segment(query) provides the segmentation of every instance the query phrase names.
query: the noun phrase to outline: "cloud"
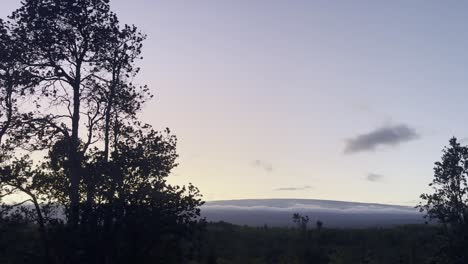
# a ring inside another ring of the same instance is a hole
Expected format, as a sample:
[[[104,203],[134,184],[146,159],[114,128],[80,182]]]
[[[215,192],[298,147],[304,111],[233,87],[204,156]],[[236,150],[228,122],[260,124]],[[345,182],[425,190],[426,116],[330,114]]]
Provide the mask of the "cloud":
[[[308,186],[298,187],[283,187],[274,189],[274,191],[302,191],[306,190],[313,189],[313,188],[314,187],[306,185]]]
[[[373,182],[378,182],[383,180],[384,176],[382,175],[373,173],[369,173],[366,177],[365,179],[368,181]]]
[[[267,172],[271,172],[273,171],[273,167],[271,163],[263,160],[256,160],[252,162],[252,166],[256,168],[259,168],[265,170]]]
[[[359,152],[370,151],[374,151],[377,147],[382,146],[393,146],[419,138],[418,133],[412,128],[404,124],[389,126],[382,127],[368,133],[359,135],[354,138],[347,140],[344,152],[346,154],[351,154]]]
[[[326,201],[304,202],[291,203],[286,206],[281,205],[277,206],[269,204],[269,205],[264,204],[260,201],[256,204],[251,204],[247,205],[241,204],[237,204],[236,201],[230,201],[230,203],[220,203],[215,201],[205,203],[202,207],[202,211],[211,210],[238,210],[261,211],[269,211],[298,212],[318,212],[341,213],[357,213],[361,214],[372,213],[393,213],[416,214],[420,214],[418,210],[411,206],[388,205],[378,204],[355,203],[339,202],[335,201],[336,205],[330,203]]]

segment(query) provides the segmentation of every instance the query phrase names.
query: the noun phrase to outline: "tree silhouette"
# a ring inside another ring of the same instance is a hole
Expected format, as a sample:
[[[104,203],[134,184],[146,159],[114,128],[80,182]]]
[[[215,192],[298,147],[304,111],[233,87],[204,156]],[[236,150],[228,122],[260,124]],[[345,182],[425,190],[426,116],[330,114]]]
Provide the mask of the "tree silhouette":
[[[323,222],[319,220],[316,221],[316,226],[317,230],[321,230],[323,226]]]
[[[15,11],[11,17],[15,24],[12,33],[17,41],[28,47],[21,56],[22,61],[40,82],[31,91],[35,96],[36,109],[28,121],[33,133],[39,136],[39,144],[35,148],[49,147],[59,141],[67,145],[65,171],[70,185],[68,193],[69,199],[68,222],[73,228],[79,224],[80,193],[79,186],[82,176],[83,159],[90,147],[99,141],[100,133],[107,135],[105,146],[108,146],[110,119],[122,109],[127,112],[126,117],[135,115],[147,90],[141,91],[126,81],[137,72],[131,65],[141,52],[141,41],[145,38],[133,27],[127,26],[120,28],[116,15],[110,11],[108,1],[100,0],[53,1],[43,0],[29,0],[24,2],[22,7]],[[118,101],[122,104],[119,110]]]
[[[165,179],[177,165],[176,138],[168,130],[159,133],[136,118],[146,100],[151,98],[148,87],[135,85],[132,80],[140,70],[134,65],[141,57],[142,43],[146,37],[135,26],[121,25],[106,0],[24,0],[20,8],[12,14],[7,22],[0,22],[0,198],[20,193],[28,198],[18,204],[5,206],[8,210],[30,203],[35,215],[33,219],[40,231],[48,263],[111,263],[146,262],[151,254],[159,253],[179,257],[177,242],[189,236],[199,215],[199,207],[202,203],[198,189],[190,184],[186,187],[169,185]],[[34,161],[29,157],[34,154],[44,156],[42,160]]]
[[[436,220],[444,225],[448,238],[447,253],[447,258],[451,259],[454,263],[466,263],[468,260],[468,255],[465,249],[467,245],[468,229],[468,147],[460,145],[456,138],[451,138],[449,142],[449,146],[444,149],[441,161],[435,163],[434,172],[434,179],[429,185],[433,188],[433,193],[429,194],[423,194],[420,196],[424,201],[418,206],[422,212],[425,211],[428,218]]]
[[[31,73],[27,71],[25,66],[21,63],[19,58],[24,50],[23,46],[15,41],[11,33],[11,24],[0,19],[0,203],[3,198],[15,193],[22,186],[16,186],[5,180],[11,180],[13,173],[22,169],[15,166],[28,156],[13,161],[15,148],[22,145],[24,139],[21,130],[21,117],[18,111],[18,102],[24,98],[25,90],[36,84],[37,81]],[[3,204],[0,208],[0,219],[3,214],[12,209],[12,205],[7,206]]]
[[[304,231],[308,230],[307,229],[307,226],[309,221],[309,217],[308,216],[304,216],[298,213],[294,213],[293,216],[293,221],[297,226],[300,229]]]

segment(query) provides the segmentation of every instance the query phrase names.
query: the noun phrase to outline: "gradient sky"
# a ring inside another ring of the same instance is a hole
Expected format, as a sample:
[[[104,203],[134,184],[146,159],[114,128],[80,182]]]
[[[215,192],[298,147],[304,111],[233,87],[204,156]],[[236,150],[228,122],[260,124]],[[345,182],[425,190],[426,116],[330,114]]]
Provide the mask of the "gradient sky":
[[[112,0],[111,5],[123,23],[135,24],[148,35],[141,64],[143,70],[138,81],[149,85],[156,97],[148,103],[142,115],[143,119],[158,128],[169,127],[179,138],[180,165],[168,181],[178,184],[192,183],[199,187],[206,200],[253,198],[309,198],[415,205],[420,194],[429,190],[427,185],[432,179],[433,162],[441,158],[441,150],[451,136],[468,137],[467,109],[468,91],[468,2],[440,1],[282,1],[268,0],[196,1]],[[0,14],[3,18],[19,5],[19,0],[3,0]]]

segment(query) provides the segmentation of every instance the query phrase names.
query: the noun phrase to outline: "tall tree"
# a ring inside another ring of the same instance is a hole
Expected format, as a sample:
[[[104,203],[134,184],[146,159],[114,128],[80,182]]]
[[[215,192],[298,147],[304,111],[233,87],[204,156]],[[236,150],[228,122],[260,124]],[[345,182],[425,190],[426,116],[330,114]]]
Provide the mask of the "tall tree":
[[[24,155],[21,157],[15,156],[15,150],[25,142],[24,134],[22,131],[22,120],[29,115],[21,116],[18,104],[24,99],[26,90],[37,84],[37,79],[33,76],[34,68],[27,69],[27,66],[22,63],[20,59],[25,46],[18,42],[12,34],[11,29],[11,24],[0,19],[0,199],[11,195],[17,192],[20,192],[27,197],[26,201],[21,201],[16,204],[12,203],[2,206],[0,214],[8,211],[27,202],[31,202],[34,206],[35,215],[34,219],[38,223],[46,255],[48,255],[49,251],[45,228],[45,208],[40,204],[41,200],[40,194],[35,191],[31,162],[28,155]]]
[[[100,135],[99,129],[104,125],[105,147],[108,147],[111,118],[119,116],[116,109],[124,109],[128,115],[135,115],[140,103],[136,100],[145,97],[145,90],[141,91],[126,81],[137,71],[133,65],[141,50],[141,42],[144,38],[134,27],[126,26],[122,30],[115,14],[110,11],[109,1],[105,0],[27,0],[11,17],[15,23],[14,33],[16,38],[27,45],[28,52],[22,56],[24,64],[35,69],[34,74],[41,82],[34,89],[36,108],[31,126],[43,130],[35,133],[39,136],[40,145],[34,147],[38,149],[49,147],[58,142],[67,146],[65,169],[69,183],[69,224],[75,227],[79,224],[80,196],[80,183],[83,177],[83,159],[91,145],[98,143]]]
[[[434,192],[430,194],[422,194],[421,198],[426,202],[418,207],[423,211],[427,212],[428,217],[437,220],[442,223],[453,226],[466,226],[468,223],[468,147],[460,145],[456,138],[452,138],[449,142],[449,146],[444,149],[441,161],[435,163],[434,172],[434,180],[428,185],[432,187]]]
[[[418,206],[422,212],[426,212],[428,218],[435,220],[442,224],[445,228],[447,239],[447,245],[444,246],[446,250],[441,250],[445,259],[449,259],[453,263],[466,263],[468,260],[468,254],[466,254],[466,249],[468,238],[468,147],[460,144],[456,138],[451,138],[449,142],[449,146],[444,149],[441,161],[435,162],[434,173],[434,179],[429,185],[433,188],[433,193],[420,195],[423,202]]]
[[[20,117],[18,106],[18,102],[25,94],[25,90],[37,84],[37,80],[30,71],[35,71],[32,67],[29,72],[19,59],[24,51],[24,46],[17,42],[11,32],[11,24],[0,19],[0,149],[0,164],[8,156],[5,151],[12,151],[13,146],[19,144],[18,138],[10,137],[11,131],[18,128]]]
[[[0,43],[0,51],[11,49],[12,55],[4,58],[7,62],[0,61],[0,75],[8,72],[2,70],[11,57],[21,77],[10,90],[2,88],[0,95],[6,94],[2,107],[12,110],[0,116],[0,129],[6,128],[2,136],[31,154],[45,157],[40,161],[32,162],[28,155],[22,156],[10,146],[10,153],[16,156],[8,166],[3,166],[0,188],[7,193],[21,192],[29,197],[37,212],[36,220],[44,236],[44,241],[61,248],[66,240],[71,242],[67,250],[54,250],[52,259],[57,262],[78,263],[128,263],[128,256],[139,256],[142,260],[150,253],[161,248],[161,238],[169,234],[177,240],[188,234],[199,215],[200,193],[194,186],[183,187],[168,185],[166,178],[177,164],[176,138],[167,131],[160,133],[138,120],[136,115],[151,96],[148,87],[135,85],[132,81],[139,71],[136,63],[141,57],[142,43],[146,37],[135,26],[121,25],[110,8],[108,0],[24,0],[20,8],[11,14],[8,24],[3,23],[0,29],[0,38],[6,39],[5,49]],[[65,209],[66,230],[54,228],[53,236],[46,235],[49,229],[62,223],[60,217],[54,216],[50,210],[54,206]],[[19,110],[9,98],[21,95],[22,103],[30,106]],[[129,243],[122,238],[134,238],[135,233],[142,235],[138,242]]]
[[[27,88],[28,84],[32,84],[34,79],[30,75],[25,69],[18,59],[22,52],[21,45],[18,45],[11,34],[10,24],[0,19],[0,178],[9,177],[12,171],[8,165],[11,160],[15,148],[22,143],[21,135],[11,137],[12,134],[18,134],[20,126],[19,124],[20,116],[18,108],[18,102],[24,94],[24,90]],[[1,188],[2,183],[0,180],[0,199],[11,194],[13,190],[9,188]]]

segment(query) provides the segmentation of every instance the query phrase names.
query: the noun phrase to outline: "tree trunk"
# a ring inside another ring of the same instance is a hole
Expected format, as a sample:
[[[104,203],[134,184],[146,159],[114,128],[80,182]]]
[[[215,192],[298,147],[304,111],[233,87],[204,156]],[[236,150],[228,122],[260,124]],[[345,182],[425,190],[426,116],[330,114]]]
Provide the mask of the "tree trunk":
[[[47,232],[45,226],[45,222],[38,202],[35,196],[31,194],[30,195],[31,197],[35,208],[38,220],[39,229],[42,241],[43,241],[44,252],[47,263],[52,263],[52,261],[50,251],[49,240],[47,234]]]
[[[81,161],[79,151],[79,132],[80,110],[80,81],[81,83],[80,68],[81,66],[78,62],[77,66],[75,82],[73,86],[73,105],[72,128],[71,143],[69,156],[70,164],[69,172],[70,182],[70,214],[69,225],[74,229],[78,227],[79,221],[79,187],[80,177]]]

